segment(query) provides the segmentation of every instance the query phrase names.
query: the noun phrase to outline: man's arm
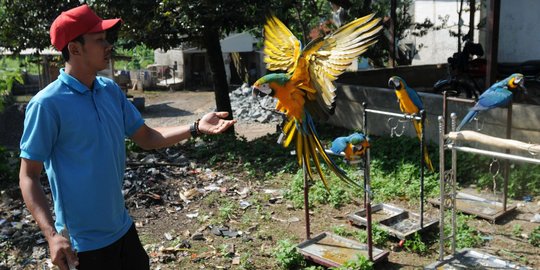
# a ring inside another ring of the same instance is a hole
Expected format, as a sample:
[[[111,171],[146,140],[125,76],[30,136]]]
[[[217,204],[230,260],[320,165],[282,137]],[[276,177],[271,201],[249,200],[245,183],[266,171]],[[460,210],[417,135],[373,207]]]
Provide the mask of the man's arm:
[[[148,127],[145,123],[130,137],[134,142],[142,148],[146,150],[167,147],[175,144],[191,137],[190,129],[190,125],[171,127],[164,127],[154,128]],[[227,120],[223,119],[229,114],[226,112],[213,112],[207,114],[202,118],[200,120],[198,126],[198,132],[202,134],[218,134],[223,132],[226,130],[236,122],[236,120]]]
[[[62,270],[69,270],[66,260],[70,260],[74,265],[78,265],[78,260],[76,254],[71,250],[71,246],[69,240],[58,234],[55,228],[51,212],[44,192],[40,182],[40,177],[43,166],[42,162],[22,158],[19,177],[19,183],[25,204],[30,211],[48,242],[50,250],[52,263],[58,266]]]

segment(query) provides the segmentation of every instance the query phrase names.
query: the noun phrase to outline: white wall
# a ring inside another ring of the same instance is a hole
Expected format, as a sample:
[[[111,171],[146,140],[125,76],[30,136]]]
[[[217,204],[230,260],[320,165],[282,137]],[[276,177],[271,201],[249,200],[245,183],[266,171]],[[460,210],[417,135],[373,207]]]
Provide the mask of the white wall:
[[[419,23],[423,22],[427,18],[437,26],[441,26],[442,22],[439,17],[449,16],[447,24],[450,27],[435,31],[430,30],[428,34],[422,37],[410,37],[416,42],[417,48],[422,44],[423,46],[413,60],[413,65],[446,63],[448,57],[452,56],[457,50],[457,45],[458,41],[456,37],[450,37],[449,30],[457,32],[459,2],[455,0],[416,0],[414,3],[414,21]],[[467,33],[469,29],[469,12],[464,11],[461,16],[464,23],[462,27],[462,32]],[[477,25],[480,16],[478,10],[475,17]],[[478,34],[475,30],[475,42],[478,42]]]
[[[499,62],[520,62],[528,60],[535,60],[540,59],[540,1],[536,0],[515,0],[511,1],[505,0],[501,0],[501,11],[499,33],[499,49],[498,58]]]

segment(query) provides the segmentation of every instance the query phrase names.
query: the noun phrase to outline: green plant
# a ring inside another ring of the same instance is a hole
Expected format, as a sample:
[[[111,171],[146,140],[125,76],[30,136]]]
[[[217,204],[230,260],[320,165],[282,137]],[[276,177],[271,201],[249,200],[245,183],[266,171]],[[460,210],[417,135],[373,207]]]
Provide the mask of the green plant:
[[[380,226],[376,224],[373,224],[372,229],[372,240],[374,245],[380,247],[381,247],[385,246],[387,241],[389,237],[388,232],[380,228]],[[362,243],[367,243],[367,231],[365,230],[356,230],[355,235],[354,235],[357,240]]]
[[[306,262],[301,254],[296,250],[296,246],[288,239],[278,241],[277,246],[273,251],[273,255],[276,259],[278,266],[282,269],[297,269],[305,266]]]
[[[534,246],[536,247],[540,247],[540,226],[538,226],[530,233],[529,238],[529,243]]]
[[[332,227],[332,232],[337,235],[344,237],[354,236],[353,235],[354,233],[349,230],[343,225],[336,225]]]
[[[374,269],[373,263],[364,256],[360,255],[357,254],[355,259],[350,260],[346,262],[341,266],[337,268],[332,268],[330,269],[341,270],[367,270]]]
[[[240,262],[239,269],[244,270],[256,270],[256,267],[252,259],[252,255],[251,252],[246,252],[240,256]]]
[[[473,227],[468,224],[474,217],[459,213],[456,216],[456,245],[458,249],[476,247],[480,246],[483,242],[480,232]],[[448,225],[444,227],[445,235],[450,235],[451,231],[451,227]],[[446,220],[450,220],[451,218],[450,212],[447,212],[445,215]],[[448,240],[445,244],[449,245],[452,243]]]
[[[20,160],[18,157],[18,153],[12,151],[8,151],[5,147],[0,146],[0,179],[4,179],[7,181],[0,181],[0,186],[9,185],[18,182],[18,171]]]
[[[414,252],[418,254],[422,255],[427,253],[428,249],[427,245],[422,241],[420,234],[416,231],[411,238],[406,240],[404,246],[406,250]]]
[[[11,91],[15,82],[17,82],[21,84],[24,84],[24,82],[21,74],[19,70],[12,71],[4,70],[0,69],[0,112],[4,111],[5,106],[8,101],[11,94]]]
[[[225,221],[231,218],[236,210],[237,208],[236,204],[234,202],[230,201],[226,201],[222,203],[222,204],[218,209],[218,217],[219,217],[221,221]]]
[[[523,231],[521,224],[516,224],[513,226],[512,233],[515,237],[520,237],[520,236]]]
[[[303,270],[325,270],[325,268],[321,266],[311,266],[303,268]]]

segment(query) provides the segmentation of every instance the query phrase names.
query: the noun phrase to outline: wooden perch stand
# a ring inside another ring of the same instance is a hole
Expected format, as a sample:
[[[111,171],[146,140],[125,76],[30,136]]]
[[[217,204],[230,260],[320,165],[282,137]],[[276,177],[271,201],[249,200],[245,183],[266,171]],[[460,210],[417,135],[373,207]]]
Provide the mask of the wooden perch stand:
[[[530,144],[515,140],[507,139],[503,139],[487,135],[472,131],[460,131],[458,132],[450,132],[446,137],[453,140],[467,141],[472,142],[477,142],[483,144],[501,148],[506,149],[527,151],[533,155],[540,154],[540,145],[536,144]]]

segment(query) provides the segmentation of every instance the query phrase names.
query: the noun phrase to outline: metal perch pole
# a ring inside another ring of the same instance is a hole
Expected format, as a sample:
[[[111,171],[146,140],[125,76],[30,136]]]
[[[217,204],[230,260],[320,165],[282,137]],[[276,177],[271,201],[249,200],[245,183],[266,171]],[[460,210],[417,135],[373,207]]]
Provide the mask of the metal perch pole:
[[[370,261],[373,261],[373,252],[372,229],[372,218],[371,203],[370,192],[371,188],[370,187],[370,150],[371,149],[367,148],[364,157],[364,209],[366,209],[366,213],[367,225],[366,227],[368,240],[368,257]],[[362,105],[364,109],[363,122],[363,130],[365,137],[368,133],[367,126],[367,115],[366,111],[367,103],[363,101]]]
[[[306,239],[311,239],[310,232],[310,227],[309,206],[309,195],[308,197],[309,191],[309,183],[308,178],[306,161],[304,160],[303,164],[304,184],[304,201],[305,217],[306,235]]]

